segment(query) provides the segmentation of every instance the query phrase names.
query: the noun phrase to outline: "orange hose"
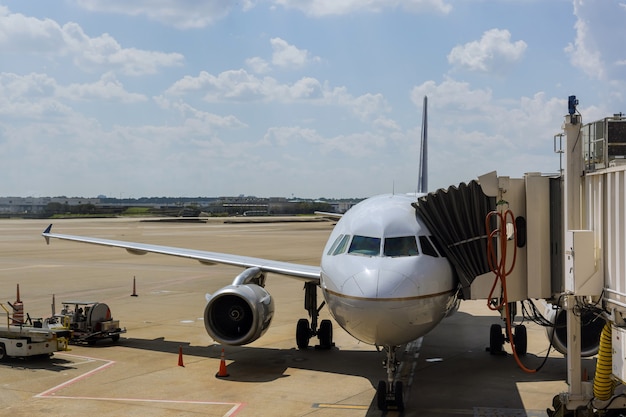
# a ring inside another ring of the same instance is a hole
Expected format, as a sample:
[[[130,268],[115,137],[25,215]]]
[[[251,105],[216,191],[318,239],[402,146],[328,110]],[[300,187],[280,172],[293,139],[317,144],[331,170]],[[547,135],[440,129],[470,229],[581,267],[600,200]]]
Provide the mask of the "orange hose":
[[[516,351],[511,326],[511,320],[508,302],[506,278],[512,271],[515,265],[517,253],[517,244],[514,244],[513,258],[510,267],[506,269],[507,255],[506,219],[510,217],[511,223],[513,226],[514,237],[517,233],[515,219],[512,211],[508,209],[503,213],[492,211],[486,216],[486,230],[490,231],[490,221],[492,216],[497,216],[498,227],[488,234],[487,248],[488,252],[488,263],[491,270],[496,276],[487,300],[487,305],[490,310],[498,311],[505,307],[505,316],[507,336],[511,345],[514,357],[520,369],[528,373],[534,373],[538,370],[528,368],[523,365]],[[502,292],[501,298],[499,304],[494,306],[490,304],[498,282],[501,282]],[[497,255],[493,243],[493,238],[497,236],[500,250],[500,262],[497,262]],[[500,229],[504,226],[504,230]]]

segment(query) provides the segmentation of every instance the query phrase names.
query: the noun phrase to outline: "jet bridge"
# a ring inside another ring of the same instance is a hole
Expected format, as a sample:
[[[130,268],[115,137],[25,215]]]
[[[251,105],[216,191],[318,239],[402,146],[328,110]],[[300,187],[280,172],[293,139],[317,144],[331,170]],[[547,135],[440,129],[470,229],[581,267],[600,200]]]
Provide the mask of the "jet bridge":
[[[529,173],[521,179],[499,177],[493,172],[482,176],[476,181],[432,193],[420,198],[414,205],[419,216],[423,219],[450,260],[459,278],[460,297],[466,299],[487,299],[502,294],[502,288],[496,285],[494,292],[493,253],[489,249],[494,248],[498,262],[516,252],[515,266],[507,277],[508,303],[530,299],[544,299],[559,307],[558,316],[551,318],[553,324],[560,323],[562,328],[553,327],[554,347],[566,354],[568,391],[555,396],[554,411],[548,410],[550,416],[572,416],[622,415],[626,409],[626,117],[620,114],[583,125],[581,115],[576,111],[577,99],[571,95],[562,133],[555,136],[555,152],[562,155],[562,173],[553,175]],[[592,381],[583,381],[581,357],[597,355],[597,366]],[[511,210],[511,217],[504,217],[506,224],[494,224],[494,219],[486,220],[489,213]],[[505,233],[508,239],[499,239]]]
[[[494,278],[488,259],[489,244],[496,248],[499,257],[504,248],[497,248],[497,238],[488,234],[499,226],[495,217],[487,221],[488,214],[502,210],[510,210],[513,216],[510,223],[514,223],[515,234],[507,243],[507,253],[516,253],[515,266],[509,275],[507,291],[509,303],[534,298],[550,298],[555,291],[559,291],[558,280],[553,280],[552,275],[561,272],[553,269],[552,259],[560,247],[558,240],[560,228],[558,218],[551,213],[551,207],[558,206],[559,180],[553,176],[546,176],[536,173],[527,174],[522,180],[499,176],[493,171],[469,183],[434,192],[420,198],[414,205],[417,212],[431,230],[455,269],[460,283],[460,295],[462,299],[487,299],[491,293],[501,293],[500,289],[491,292]]]

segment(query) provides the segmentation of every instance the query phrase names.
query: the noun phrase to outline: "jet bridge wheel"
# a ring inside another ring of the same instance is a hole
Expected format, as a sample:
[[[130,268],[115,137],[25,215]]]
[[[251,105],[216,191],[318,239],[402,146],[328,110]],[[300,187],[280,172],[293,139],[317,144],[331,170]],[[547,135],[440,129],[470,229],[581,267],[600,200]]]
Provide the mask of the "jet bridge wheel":
[[[489,351],[491,355],[500,355],[504,353],[503,348],[504,341],[505,339],[502,330],[501,326],[498,324],[492,324],[490,328],[490,336]]]
[[[527,351],[527,331],[525,325],[515,325],[514,342],[515,348],[517,355],[521,356],[526,355]]]

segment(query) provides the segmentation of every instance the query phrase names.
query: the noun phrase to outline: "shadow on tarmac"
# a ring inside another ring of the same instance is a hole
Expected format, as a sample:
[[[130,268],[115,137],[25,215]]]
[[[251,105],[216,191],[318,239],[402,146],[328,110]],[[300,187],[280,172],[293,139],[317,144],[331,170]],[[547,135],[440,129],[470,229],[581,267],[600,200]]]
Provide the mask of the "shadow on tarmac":
[[[56,372],[60,372],[75,368],[72,361],[64,359],[58,356],[39,355],[35,356],[22,358],[14,357],[9,357],[5,358],[0,361],[0,369],[5,368],[35,370],[46,370]]]
[[[424,337],[420,352],[406,352],[401,359],[406,411],[401,415],[440,416],[474,415],[476,410],[514,410],[512,415],[533,416],[542,414],[525,413],[521,390],[528,389],[532,392],[524,395],[527,404],[529,395],[536,395],[531,383],[544,382],[553,383],[545,393],[538,389],[542,402],[549,404],[566,377],[566,361],[562,356],[553,354],[539,372],[530,374],[520,370],[511,353],[504,355],[492,355],[485,350],[489,343],[489,325],[500,322],[496,316],[475,316],[461,312],[457,312]],[[387,377],[381,364],[386,354],[374,350],[342,350],[340,346],[327,351],[310,348],[306,350],[269,348],[265,347],[225,346],[225,357],[228,363],[229,380],[244,383],[262,383],[289,377],[289,368],[362,377],[369,380],[374,389],[380,380]],[[163,338],[147,339],[122,338],[118,343],[124,347],[178,354],[180,346],[186,356],[220,359],[222,345],[193,346],[186,342],[170,341]],[[521,358],[523,362],[529,368],[540,366],[544,356],[529,353]],[[375,395],[369,407],[368,416],[380,416],[382,411],[377,410]],[[583,360],[583,366],[591,370],[595,369],[595,359]],[[383,415],[400,415],[391,411]],[[546,338],[544,353],[549,346]],[[511,348],[505,343],[505,349]]]

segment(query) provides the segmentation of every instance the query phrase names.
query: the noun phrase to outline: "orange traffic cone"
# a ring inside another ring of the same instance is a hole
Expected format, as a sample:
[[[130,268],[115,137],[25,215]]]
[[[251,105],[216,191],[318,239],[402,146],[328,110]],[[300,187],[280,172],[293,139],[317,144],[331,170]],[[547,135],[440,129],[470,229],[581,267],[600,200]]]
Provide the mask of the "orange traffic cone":
[[[178,366],[184,367],[183,360],[182,349],[182,345],[179,346],[179,351]]]
[[[218,373],[216,374],[216,378],[222,378],[229,377],[226,366],[224,354],[224,350],[222,347],[221,356],[220,365]]]

